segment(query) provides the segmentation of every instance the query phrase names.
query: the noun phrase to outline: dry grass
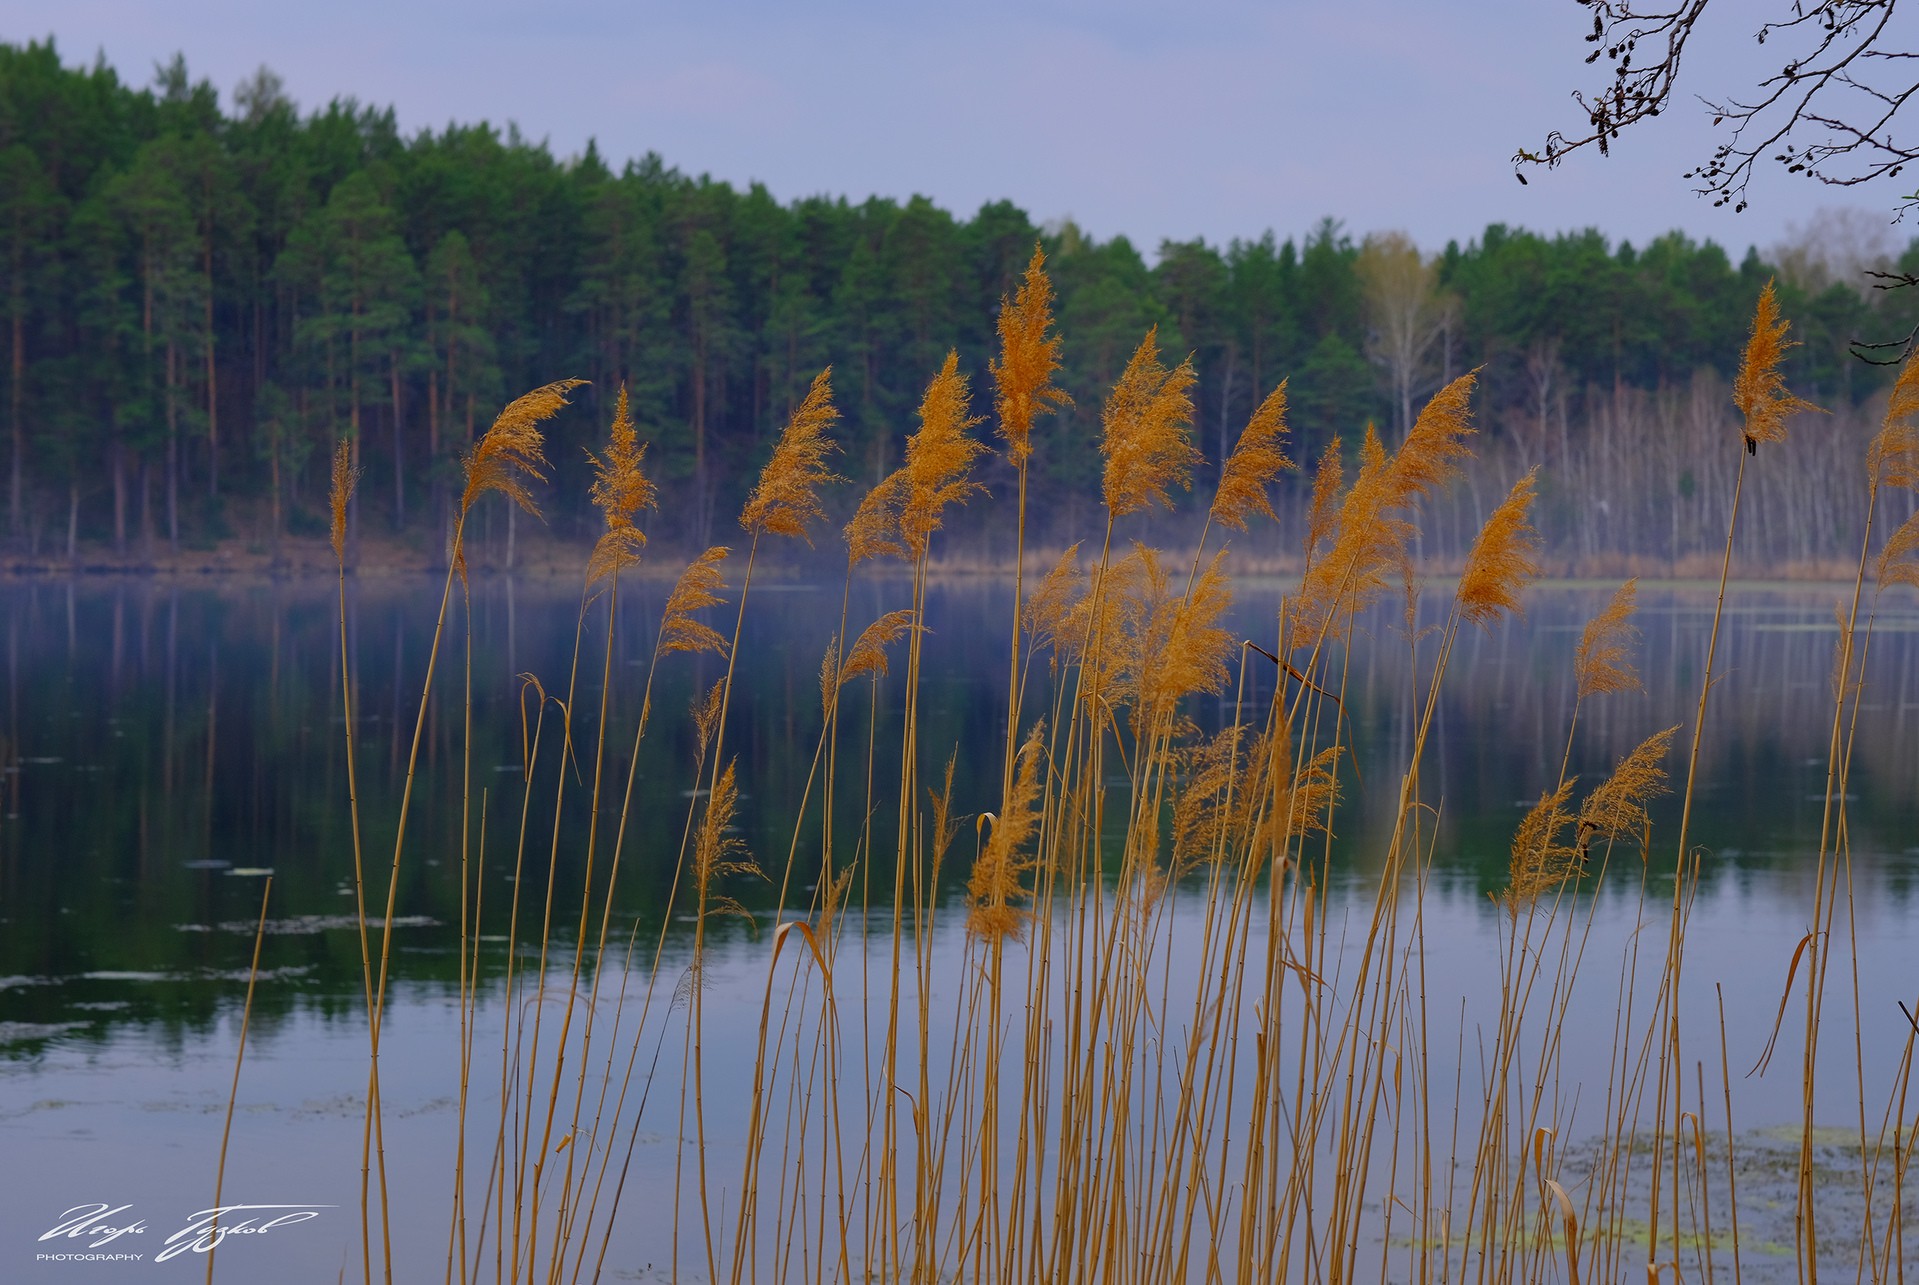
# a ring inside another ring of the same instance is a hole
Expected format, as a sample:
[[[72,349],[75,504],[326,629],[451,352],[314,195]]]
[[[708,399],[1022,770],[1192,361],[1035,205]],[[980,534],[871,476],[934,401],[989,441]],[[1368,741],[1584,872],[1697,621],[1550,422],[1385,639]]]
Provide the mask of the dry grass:
[[[619,575],[642,546],[624,534],[587,572],[608,584],[599,710],[576,709],[579,661],[563,695],[523,692],[524,777],[514,874],[523,870],[535,780],[553,783],[549,870],[557,870],[564,792],[592,781],[577,944],[555,938],[555,884],[514,899],[500,1003],[482,1002],[477,859],[462,917],[462,1094],[479,1041],[499,1038],[501,1087],[487,1155],[457,1162],[446,1277],[578,1281],[602,1272],[642,1119],[678,1138],[672,1208],[646,1211],[671,1236],[654,1261],[676,1276],[743,1281],[1506,1281],[1709,1274],[1713,1226],[1740,1217],[1730,1154],[1722,1185],[1707,1135],[1734,1132],[1721,1024],[1723,1110],[1706,1092],[1700,1014],[1681,1011],[1684,947],[1699,863],[1687,836],[1719,631],[1707,645],[1674,858],[1661,864],[1648,812],[1679,728],[1653,731],[1581,800],[1570,764],[1584,702],[1638,689],[1629,580],[1579,637],[1562,761],[1512,838],[1508,885],[1484,945],[1499,961],[1497,1008],[1472,1063],[1452,1052],[1470,1036],[1428,1001],[1424,897],[1441,830],[1421,770],[1459,632],[1516,614],[1543,557],[1530,520],[1536,477],[1523,477],[1479,532],[1442,619],[1422,620],[1415,552],[1422,509],[1470,460],[1472,374],[1439,391],[1395,451],[1369,430],[1351,460],[1335,441],[1317,465],[1298,585],[1262,639],[1229,633],[1230,559],[1200,538],[1187,560],[1125,539],[1124,522],[1191,482],[1192,367],[1166,367],[1149,332],[1103,408],[1105,529],[1096,561],[1069,547],[1029,593],[1024,581],[1024,482],[1034,418],[1062,402],[1044,259],[1036,254],[1015,300],[1002,307],[994,372],[998,429],[1021,480],[1005,739],[955,747],[921,742],[928,568],[947,507],[978,495],[970,393],[952,355],[929,384],[902,468],[868,492],[846,530],[847,576],[837,628],[821,621],[820,726],[784,860],[752,861],[731,829],[751,761],[728,757],[734,672],[760,537],[805,535],[821,515],[834,413],[822,371],[740,514],[751,541],[730,638],[701,615],[723,604],[719,547],[681,574],[656,628],[632,762],[651,715],[654,673],[673,654],[717,652],[728,669],[689,711],[695,749],[681,781],[603,789]],[[749,1100],[723,1104],[741,1155],[713,1146],[705,1055],[708,922],[744,911],[734,878],[763,871],[776,887]],[[1816,1057],[1837,907],[1851,905],[1843,800],[1871,620],[1858,612],[1872,541],[1869,524],[1836,664],[1831,772],[1805,981],[1804,1150],[1810,1153]],[[1417,677],[1399,712],[1409,736],[1394,806],[1364,854],[1335,838],[1352,752],[1347,676],[1374,646],[1404,647]],[[1262,402],[1224,466],[1207,520],[1240,530],[1273,512],[1266,493],[1285,468],[1283,384]],[[679,826],[678,874],[647,956],[614,897],[630,817]],[[1675,885],[1665,935],[1636,934],[1614,1000],[1595,1007],[1587,952],[1600,882],[1623,881],[1650,925],[1661,873]],[[467,503],[491,488],[520,503],[544,458],[535,426],[570,384],[517,401],[474,454]],[[1738,388],[1751,442],[1774,440],[1797,402],[1777,375],[1786,327],[1765,292]],[[612,534],[652,499],[630,424],[618,413],[594,485]],[[1906,379],[1861,480],[1862,495],[1914,482],[1907,422],[1919,398]],[[849,629],[853,580],[887,556],[911,566],[910,605]],[[1876,1282],[1900,1277],[1904,1238],[1868,1175],[1858,1247]],[[1875,1134],[1861,1105],[1857,1138],[1875,1173],[1903,1180],[1913,1124],[1901,1091]],[[957,812],[955,764],[972,758],[1000,768],[998,794],[969,826]],[[1605,1067],[1567,1067],[1563,1031],[1610,1021],[1613,1049]],[[1880,583],[1919,582],[1919,537],[1901,528],[1879,551]],[[1376,874],[1356,922],[1332,923],[1332,888],[1360,861]],[[386,952],[375,980],[369,946],[370,1137],[378,1138],[377,1069]],[[1407,592],[1404,633],[1368,639],[1360,614],[1394,586]],[[677,1121],[649,1090],[673,1040],[679,1045]],[[668,968],[668,923],[692,919],[684,969]],[[1194,721],[1200,696],[1221,713],[1209,734]],[[1798,1252],[1810,1280],[1820,1252],[1807,1231]],[[485,1179],[468,1219],[467,1171]],[[1803,1213],[1818,1200],[1803,1166]]]

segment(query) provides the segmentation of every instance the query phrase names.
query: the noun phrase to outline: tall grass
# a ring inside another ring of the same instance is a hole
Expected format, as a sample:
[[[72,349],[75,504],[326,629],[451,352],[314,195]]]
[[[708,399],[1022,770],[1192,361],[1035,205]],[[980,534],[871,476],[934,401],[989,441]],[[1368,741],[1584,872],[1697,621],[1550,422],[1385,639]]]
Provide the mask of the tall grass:
[[[646,554],[638,518],[657,498],[622,394],[593,485],[607,525],[585,574],[573,668],[562,695],[525,678],[514,888],[534,838],[535,778],[555,781],[544,900],[515,891],[500,977],[485,986],[478,928],[485,850],[462,828],[460,1094],[445,1278],[561,1282],[601,1277],[643,1119],[678,1136],[672,1209],[647,1212],[674,1277],[743,1281],[1577,1280],[1742,1275],[1731,1059],[1720,1008],[1718,1093],[1706,1083],[1711,1021],[1681,1008],[1685,948],[1701,862],[1690,831],[1709,699],[1722,699],[1714,612],[1683,781],[1676,853],[1650,833],[1676,727],[1654,728],[1594,786],[1571,776],[1584,704],[1633,688],[1634,583],[1625,583],[1580,637],[1565,734],[1538,748],[1537,801],[1518,826],[1497,914],[1495,1018],[1471,1031],[1434,997],[1424,910],[1445,805],[1422,777],[1461,630],[1499,630],[1539,571],[1534,474],[1519,479],[1472,544],[1442,615],[1422,615],[1421,508],[1471,464],[1473,373],[1442,388],[1395,447],[1369,428],[1351,457],[1335,441],[1318,463],[1300,581],[1258,638],[1228,632],[1230,553],[1211,538],[1273,516],[1269,490],[1286,470],[1284,384],[1265,397],[1222,466],[1196,547],[1173,554],[1131,540],[1129,525],[1191,484],[1193,370],[1144,337],[1103,408],[1099,553],[1074,546],[1036,583],[1026,576],[1025,499],[1035,417],[1061,404],[1049,284],[1038,253],[1000,316],[992,406],[1018,482],[1005,720],[992,743],[926,744],[921,723],[932,552],[951,506],[983,499],[972,470],[987,450],[955,353],[930,380],[902,463],[855,506],[838,624],[822,620],[819,733],[782,862],[767,869],[732,832],[741,788],[733,683],[761,541],[812,537],[823,516],[834,412],[825,371],[796,410],[739,519],[748,543],[729,634],[701,616],[724,603],[721,547],[682,572],[653,634],[636,727],[614,726],[621,576]],[[1884,1104],[1867,1103],[1856,961],[1850,1014],[1826,1011],[1839,903],[1852,914],[1846,788],[1873,615],[1860,622],[1878,491],[1919,482],[1919,374],[1906,370],[1862,476],[1866,536],[1835,662],[1829,768],[1808,935],[1780,972],[1805,990],[1797,1258],[1803,1280],[1817,1279],[1814,1094],[1824,1030],[1850,1023],[1863,1199],[1857,1275],[1902,1280],[1910,1038]],[[748,1096],[717,1105],[744,1132],[716,1150],[705,1056],[710,921],[747,912],[729,888],[750,874],[773,887]],[[1403,647],[1415,679],[1403,696],[1408,742],[1381,850],[1357,852],[1334,836],[1354,771],[1351,667],[1369,646]],[[536,423],[560,408],[570,380],[515,401],[474,450],[420,706],[424,722],[468,512],[491,489],[526,508],[544,459]],[[678,783],[607,780],[609,736],[647,736],[657,686],[685,690],[672,658],[703,651],[725,659],[724,677],[691,701],[694,753]],[[1719,602],[1723,610],[1744,473],[1802,409],[1777,375],[1787,330],[1767,289],[1735,392],[1744,417]],[[646,948],[615,896],[630,827],[671,816],[680,833],[675,884]],[[379,1050],[389,946],[373,954],[365,895],[358,902],[369,1019],[368,1149],[379,1143]],[[1641,925],[1616,961],[1591,956],[1601,882],[1634,888]],[[908,605],[865,623],[851,616],[854,584],[890,559],[908,573]],[[556,887],[568,781],[591,791],[578,888]],[[1919,527],[1910,521],[1880,545],[1876,584],[1919,583]],[[998,798],[963,820],[953,789],[957,760],[997,766]],[[476,1051],[498,1039],[498,1092],[467,1146]],[[1580,1022],[1611,1027],[1605,1066],[1567,1066],[1564,1032]],[[1334,887],[1360,866],[1373,871],[1371,905],[1350,925],[1335,915]],[[383,1166],[379,1263],[364,1216],[362,1274],[393,1279]],[[654,1102],[655,1073],[678,1045],[678,1104]],[[688,962],[669,967],[667,922],[691,917]],[[1396,637],[1369,638],[1363,623],[1397,595]],[[384,906],[395,911],[412,758]],[[1223,727],[1203,733],[1190,710],[1204,696],[1225,704]],[[351,484],[343,453],[334,494],[338,543]],[[571,941],[554,907],[578,901]]]

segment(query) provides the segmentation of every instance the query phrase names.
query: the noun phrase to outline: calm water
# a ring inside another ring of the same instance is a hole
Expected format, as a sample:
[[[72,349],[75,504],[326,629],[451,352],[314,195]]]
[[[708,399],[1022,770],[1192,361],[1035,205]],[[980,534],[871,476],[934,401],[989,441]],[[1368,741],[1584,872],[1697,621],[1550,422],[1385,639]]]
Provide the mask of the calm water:
[[[358,1167],[367,1039],[353,907],[336,602],[332,582],[210,587],[108,580],[0,585],[5,692],[0,716],[0,1253],[0,1280],[198,1279],[204,1259],[151,1260],[193,1212],[210,1204],[264,872],[274,879],[223,1190],[227,1202],[308,1203],[319,1216],[220,1248],[223,1279],[326,1282],[358,1273]],[[1834,589],[1747,589],[1731,599],[1692,830],[1709,854],[1687,947],[1688,1011],[1709,1013],[1723,988],[1735,1082],[1759,1053],[1808,915],[1826,769]],[[1497,891],[1514,823],[1557,774],[1570,704],[1572,645],[1611,586],[1535,590],[1525,621],[1461,639],[1445,685],[1424,779],[1441,812],[1424,920],[1434,1010],[1473,1009],[1497,983]],[[399,890],[384,1094],[401,1280],[441,1278],[456,1096],[462,650],[443,652]],[[1849,805],[1868,1109],[1884,1103],[1903,1024],[1894,1000],[1919,992],[1919,614],[1905,597],[1882,604],[1869,656]],[[501,939],[516,886],[524,915],[538,913],[558,777],[558,714],[548,712],[533,778],[529,857],[515,882],[511,859],[525,791],[522,673],[564,696],[574,661],[577,592],[493,579],[473,586],[474,814],[484,801],[482,936]],[[744,793],[738,834],[769,870],[782,867],[819,733],[818,659],[839,621],[839,587],[756,586],[727,737]],[[357,694],[356,757],[368,864],[385,871],[439,585],[370,579],[350,586],[346,644]],[[667,932],[657,1003],[666,1006],[688,957],[690,927],[666,899],[693,792],[688,702],[721,674],[715,659],[677,657],[660,669],[615,910],[616,943]],[[1342,871],[1333,912],[1363,921],[1409,728],[1406,646],[1384,615],[1354,656],[1349,703],[1361,780],[1335,820]],[[951,745],[999,745],[1005,705],[1005,592],[962,581],[935,587],[929,609],[922,744],[942,764]],[[1697,696],[1711,591],[1649,587],[1641,595],[1643,693],[1611,697],[1583,711],[1571,766],[1595,779],[1650,732],[1685,720]],[[737,1182],[745,1096],[769,946],[764,928],[727,920],[707,968],[709,1165]],[[605,1279],[666,1279],[678,1065],[660,1067],[636,1140]],[[607,779],[624,782],[661,586],[623,590],[612,662]],[[564,787],[558,886],[579,886],[606,620],[596,609],[578,658],[577,775]],[[1599,889],[1587,996],[1609,1022],[1640,910],[1638,864]],[[1796,1052],[1768,1076],[1739,1081],[1735,1129],[1756,1138],[1797,1118]],[[68,1209],[97,1201],[148,1228],[91,1251],[83,1240],[38,1241]],[[954,802],[963,819],[996,804],[997,753],[959,759]],[[1241,585],[1237,627],[1268,641],[1280,585]],[[1669,900],[1675,807],[1655,808],[1653,906]],[[1821,1118],[1857,1122],[1858,1086],[1850,1074],[1828,1076]],[[852,628],[904,602],[899,584],[855,591]],[[1604,1056],[1612,1035],[1599,1024],[1569,1034],[1568,1066]],[[729,889],[764,923],[773,913],[773,884],[740,878]],[[47,1250],[143,1253],[140,1264],[36,1261]],[[853,955],[883,1005],[881,947]],[[958,914],[936,931],[939,958],[960,960]],[[562,943],[576,934],[577,892],[554,913]],[[496,1085],[500,1016],[483,1010],[480,1048],[491,1038]],[[612,973],[640,996],[652,975],[639,965]],[[1255,700],[1272,691],[1268,665],[1247,671]],[[1692,1049],[1717,1078],[1717,1035]],[[816,873],[801,863],[790,899],[803,901]],[[481,990],[496,976],[501,946],[489,941]],[[1193,714],[1217,726],[1224,702],[1208,699]],[[884,711],[873,752],[894,756]],[[843,757],[865,753],[863,729],[843,742]],[[856,832],[856,803],[835,824]]]

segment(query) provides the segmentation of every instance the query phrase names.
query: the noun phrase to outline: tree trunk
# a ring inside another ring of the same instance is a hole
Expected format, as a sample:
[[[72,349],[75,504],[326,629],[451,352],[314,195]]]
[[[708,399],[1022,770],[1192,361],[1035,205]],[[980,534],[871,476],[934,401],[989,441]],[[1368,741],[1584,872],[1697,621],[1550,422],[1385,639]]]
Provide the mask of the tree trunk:
[[[212,243],[210,231],[205,244],[204,266],[205,290],[204,320],[206,333],[205,366],[208,423],[209,471],[208,498],[218,496],[218,407],[212,261]]]
[[[270,478],[270,541],[276,561],[280,550],[280,538],[283,524],[282,505],[282,488],[280,458],[281,434],[280,424],[276,421],[269,430],[270,440],[269,464]]]
[[[168,537],[170,549],[178,552],[178,514],[179,468],[177,407],[176,397],[177,347],[170,338],[166,346],[165,369],[165,415],[167,428],[166,491]]]
[[[126,550],[127,509],[128,505],[125,452],[123,446],[116,438],[110,447],[112,478],[115,552],[124,557]]]
[[[19,275],[16,270],[14,278],[11,342],[10,406],[12,442],[9,496],[11,533],[17,537],[21,533],[23,522],[23,482],[25,447],[23,413],[24,347],[24,328],[21,310]]]
[[[697,543],[701,546],[709,545],[712,519],[705,458],[706,436],[706,338],[703,326],[695,334],[692,378],[692,413],[695,454],[694,468],[695,482],[695,521],[699,534]]]
[[[348,370],[347,374],[350,409],[351,464],[356,473],[362,466],[359,343],[359,305],[356,297],[353,315],[353,323],[349,331]],[[357,548],[358,504],[353,504],[349,512],[349,533]]]
[[[152,491],[152,468],[149,460],[143,455],[139,461],[138,478],[141,534],[144,556],[151,557],[156,539]]]
[[[395,528],[402,531],[405,524],[405,491],[401,386],[398,373],[398,352],[389,350],[389,377],[391,402],[394,480]]]

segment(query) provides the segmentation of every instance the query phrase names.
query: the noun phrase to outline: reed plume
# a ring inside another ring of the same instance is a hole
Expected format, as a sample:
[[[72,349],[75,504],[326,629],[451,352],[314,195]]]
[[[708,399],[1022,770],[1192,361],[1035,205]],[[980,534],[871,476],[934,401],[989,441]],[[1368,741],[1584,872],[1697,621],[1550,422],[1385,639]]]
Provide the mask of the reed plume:
[[[1002,297],[997,324],[1001,355],[989,365],[995,384],[995,412],[999,422],[999,434],[1007,443],[1009,460],[1016,466],[1023,466],[1031,454],[1031,435],[1035,419],[1071,403],[1071,397],[1051,382],[1059,366],[1060,337],[1051,334],[1053,289],[1044,269],[1045,255],[1037,244],[1020,286],[1011,302]]]
[[[1208,860],[1242,858],[1259,864],[1283,858],[1290,841],[1307,835],[1326,832],[1340,791],[1333,769],[1341,749],[1328,746],[1295,767],[1283,727],[1275,737],[1257,736],[1247,726],[1235,724],[1179,753],[1182,779],[1173,809],[1173,871],[1176,878]]]
[[[841,664],[837,686],[843,688],[847,682],[862,674],[886,675],[890,672],[886,648],[897,642],[913,626],[915,613],[910,609],[900,609],[881,616],[863,630]]]
[[[633,519],[643,509],[657,507],[657,488],[640,468],[646,448],[638,442],[636,429],[630,416],[626,387],[619,388],[605,455],[587,454],[595,476],[589,492],[592,503],[601,510],[606,526],[589,559],[587,578],[589,585],[637,561],[646,541]]]
[[[1283,857],[1288,842],[1314,833],[1331,836],[1330,820],[1340,796],[1339,782],[1334,770],[1343,748],[1334,744],[1320,750],[1294,770],[1285,756],[1272,760],[1280,774],[1275,792],[1265,802],[1261,816],[1261,800],[1249,792],[1241,805],[1249,818],[1242,831],[1251,835],[1250,848],[1255,853],[1266,852],[1276,859]]]
[[[343,566],[346,529],[347,509],[360,476],[360,470],[352,466],[352,453],[350,440],[342,436],[336,444],[333,454],[331,468],[330,505],[331,517],[330,540],[337,559]]]
[[[1645,805],[1649,800],[1666,792],[1666,774],[1661,766],[1670,750],[1671,741],[1678,728],[1677,724],[1645,739],[1617,765],[1611,775],[1585,798],[1578,813],[1577,836],[1582,861],[1587,848],[1594,838],[1614,839],[1629,832],[1642,835],[1642,858],[1650,822]]]
[[[1020,878],[1037,864],[1024,854],[1040,823],[1040,786],[1038,773],[1044,722],[1034,724],[1020,750],[1012,791],[1005,801],[1000,815],[992,820],[988,841],[969,878],[968,931],[991,943],[1019,937],[1026,913],[1013,904],[1027,894]]]
[[[1172,867],[1177,878],[1218,853],[1235,849],[1237,836],[1227,829],[1229,787],[1240,778],[1246,743],[1252,739],[1245,724],[1234,723],[1211,737],[1179,749],[1176,760],[1180,769],[1180,785],[1175,797],[1172,821]]]
[[[1519,825],[1511,846],[1508,888],[1497,898],[1514,919],[1541,896],[1583,873],[1583,850],[1563,841],[1564,834],[1575,818],[1565,809],[1578,778],[1566,777],[1553,792],[1543,794]]]
[[[734,764],[728,763],[719,775],[703,818],[695,851],[693,871],[694,883],[704,914],[725,914],[750,919],[749,913],[737,899],[714,890],[717,880],[736,875],[763,875],[751,858],[744,841],[731,833],[738,796]]]
[[[1458,377],[1435,394],[1419,414],[1404,443],[1394,455],[1390,504],[1405,509],[1459,475],[1459,462],[1472,456],[1464,440],[1475,432],[1470,421],[1469,403],[1478,376],[1476,369]]]
[[[740,516],[740,526],[754,536],[773,534],[808,539],[807,524],[823,515],[817,494],[821,485],[843,480],[825,468],[824,459],[837,448],[825,432],[839,417],[831,401],[830,366],[816,376],[805,398],[792,415]]]
[[[1868,453],[1868,485],[1874,496],[1882,484],[1908,490],[1919,488],[1919,430],[1912,421],[1919,416],[1919,351],[1903,365],[1891,391],[1882,427],[1871,442]]]
[[[906,470],[902,468],[894,471],[872,487],[860,503],[843,533],[848,549],[849,570],[865,560],[883,556],[906,558],[906,549],[900,538],[900,513],[908,483]]]
[[[1138,630],[1123,628],[1129,619],[1137,621],[1146,609],[1142,603],[1150,589],[1145,546],[1135,543],[1133,550],[1118,561],[1087,574],[1085,590],[1074,599],[1057,625],[1049,629],[1033,628],[1035,638],[1045,631],[1052,639],[1056,656],[1065,663],[1083,663],[1079,696],[1092,708],[1103,702],[1119,702],[1131,694],[1126,679],[1138,670]]]
[[[1024,606],[1022,623],[1033,647],[1038,648],[1057,645],[1079,599],[1078,590],[1083,575],[1076,560],[1080,546],[1077,542],[1065,550]]]
[[[1773,282],[1769,280],[1759,297],[1747,346],[1734,384],[1733,401],[1744,417],[1744,441],[1749,454],[1756,453],[1757,443],[1784,441],[1786,417],[1797,412],[1822,409],[1787,393],[1780,365],[1786,350],[1798,344],[1785,338],[1791,324],[1780,316]]]
[[[1100,450],[1105,458],[1103,493],[1110,515],[1116,518],[1137,512],[1154,503],[1171,508],[1166,490],[1174,484],[1190,487],[1191,470],[1202,458],[1190,441],[1190,423],[1193,411],[1192,390],[1197,378],[1190,357],[1169,372],[1160,362],[1154,326],[1144,337],[1109,395],[1102,417],[1104,431]]]
[[[719,565],[731,552],[726,546],[715,546],[708,549],[691,562],[676,581],[663,610],[658,646],[661,653],[709,652],[725,655],[728,649],[726,640],[718,631],[694,617],[694,613],[723,602],[720,592],[725,586]]]
[[[694,720],[699,759],[703,759],[713,742],[719,724],[725,684],[723,679],[712,684],[703,696],[696,697],[689,708]]]
[[[532,390],[507,405],[473,449],[465,463],[466,486],[461,501],[462,514],[468,511],[481,495],[489,491],[499,491],[536,518],[541,513],[527,486],[528,481],[544,482],[547,462],[538,425],[568,405],[566,394],[587,382],[579,379],[565,379]]]
[[[1294,637],[1308,641],[1328,627],[1336,615],[1348,617],[1370,605],[1387,587],[1392,576],[1410,576],[1409,551],[1414,532],[1411,523],[1396,513],[1393,463],[1372,425],[1368,425],[1361,445],[1358,472],[1328,523],[1322,514],[1328,550],[1307,565],[1299,593],[1288,605]],[[1325,481],[1329,471],[1323,461],[1320,480]]]
[[[1487,628],[1503,613],[1520,613],[1518,591],[1538,574],[1539,535],[1527,520],[1534,499],[1537,467],[1519,479],[1483,526],[1468,554],[1457,592],[1461,618]]]
[[[1234,635],[1219,623],[1232,602],[1230,583],[1223,569],[1224,550],[1217,553],[1184,596],[1168,597],[1169,580],[1154,551],[1140,546],[1139,555],[1144,574],[1139,585],[1142,592],[1122,598],[1122,612],[1131,646],[1122,646],[1122,655],[1132,669],[1128,685],[1137,692],[1139,710],[1145,714],[1160,711],[1184,696],[1198,692],[1217,693],[1225,687],[1228,677],[1226,658],[1234,650]]]
[[[928,386],[918,411],[922,427],[908,439],[905,464],[906,481],[898,528],[916,559],[925,556],[932,531],[939,529],[945,508],[985,489],[970,480],[971,466],[986,448],[965,431],[981,421],[967,415],[969,394],[967,378],[957,372],[957,350],[949,350],[940,370]]]
[[[1315,472],[1309,508],[1305,548],[1309,566],[1325,548],[1337,529],[1338,509],[1336,505],[1343,482],[1343,466],[1341,458],[1341,439],[1335,435],[1324,449]]]
[[[1639,634],[1631,619],[1635,608],[1637,579],[1626,580],[1615,592],[1604,609],[1585,626],[1575,652],[1576,695],[1581,699],[1590,695],[1642,690],[1642,682],[1628,655]]]
[[[1388,456],[1374,426],[1369,424],[1360,450],[1360,469],[1334,515],[1329,517],[1330,495],[1340,479],[1335,455],[1323,456],[1309,520],[1308,564],[1299,595],[1288,605],[1294,635],[1308,640],[1328,627],[1336,615],[1349,616],[1370,604],[1397,578],[1410,592],[1413,579],[1410,552],[1416,531],[1408,517],[1419,501],[1459,474],[1458,462],[1472,454],[1464,439],[1473,434],[1468,407],[1477,371],[1460,376],[1438,392],[1422,410],[1398,451]],[[1322,544],[1330,545],[1322,556],[1312,556]]]
[[[1249,513],[1277,520],[1266,490],[1281,473],[1296,466],[1280,446],[1286,431],[1287,385],[1283,380],[1254,412],[1222,468],[1220,483],[1209,515],[1215,522],[1245,532]]]
[[[1875,574],[1878,586],[1881,591],[1888,585],[1903,584],[1919,587],[1919,512],[1915,512],[1898,526],[1888,539],[1877,561]]]

